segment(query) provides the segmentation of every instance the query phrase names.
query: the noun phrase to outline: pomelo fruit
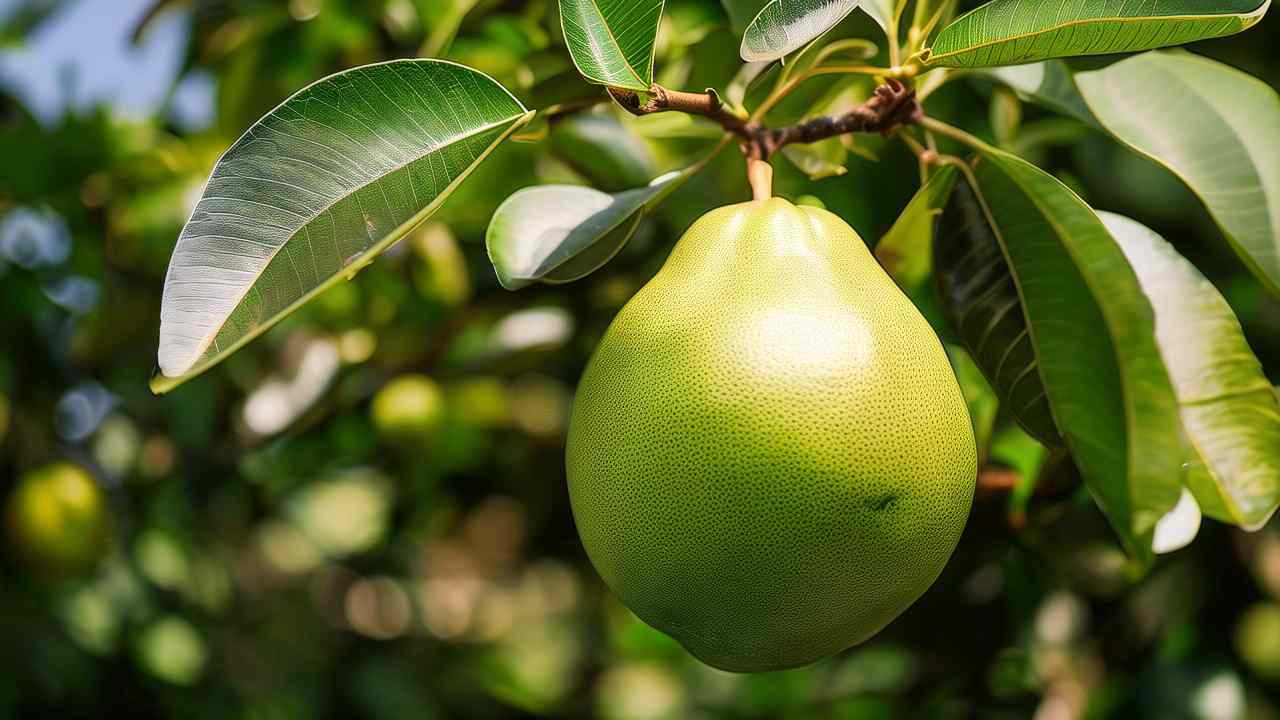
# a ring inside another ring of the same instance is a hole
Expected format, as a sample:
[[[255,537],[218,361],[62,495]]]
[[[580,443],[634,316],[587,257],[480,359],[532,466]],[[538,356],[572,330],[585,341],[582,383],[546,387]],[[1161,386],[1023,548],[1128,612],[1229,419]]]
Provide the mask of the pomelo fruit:
[[[942,347],[927,322],[881,269],[856,233],[835,214],[775,198],[716,209],[698,220],[681,239],[660,272],[621,310],[600,343],[579,384],[567,442],[567,471],[573,514],[589,557],[610,588],[644,621],[676,638],[694,655],[716,668],[742,672],[785,669],[810,663],[870,638],[909,606],[934,582],[956,546],[969,513],[976,480],[976,448],[965,403]]]

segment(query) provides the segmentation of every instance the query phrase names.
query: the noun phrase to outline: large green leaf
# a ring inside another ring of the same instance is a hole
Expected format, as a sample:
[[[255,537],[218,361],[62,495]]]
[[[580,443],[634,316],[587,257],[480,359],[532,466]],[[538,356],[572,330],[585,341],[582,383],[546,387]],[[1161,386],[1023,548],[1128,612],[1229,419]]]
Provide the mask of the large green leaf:
[[[159,393],[214,365],[322,290],[354,273],[432,213],[449,194],[494,147],[532,115],[512,95],[488,76],[466,67],[439,60],[407,60],[356,68],[322,80],[295,94],[252,126],[219,160],[201,198],[177,242],[164,286],[158,358],[161,372],[151,385]]]
[[[646,92],[652,84],[655,43],[664,0],[560,0],[559,5],[564,37],[574,63],[585,78],[594,83]]]
[[[691,171],[663,175],[648,186],[611,195],[589,187],[562,185],[544,185],[522,189],[511,196],[494,212],[486,236],[488,254],[503,288],[516,290],[536,282],[556,284],[574,281],[592,272],[610,260],[629,240],[645,215],[687,179]]]
[[[1272,292],[1280,293],[1280,143],[1280,95],[1267,85],[1219,62],[1182,52],[1154,52],[1133,57],[1099,70],[1074,73],[1061,61],[996,70],[993,75],[1037,102],[1090,123],[1170,170],[1199,196],[1241,259]]]
[[[836,25],[858,6],[858,0],[773,0],[762,8],[745,30],[740,49],[740,56],[747,62],[773,61],[798,50]]]
[[[1157,338],[1177,396],[1185,435],[1196,462],[1205,469],[1190,476],[1190,486],[1204,514],[1251,529],[1261,527],[1280,504],[1280,405],[1230,306],[1214,286],[1164,240],[1143,225],[1121,216],[1100,212],[1101,218],[1124,252],[1155,310]]]
[[[1280,95],[1269,86],[1226,65],[1186,53],[1170,52],[1139,55],[1098,71],[1077,73],[1076,80],[1084,99],[1101,126],[1123,142],[1169,168],[1200,196],[1244,262],[1275,292],[1280,293]]]
[[[1062,442],[1052,416],[1048,397],[1039,373],[1036,352],[1015,282],[992,227],[981,204],[967,180],[962,179],[953,191],[934,233],[934,273],[947,316],[972,357],[998,395],[1002,406],[1027,432],[1046,445],[1055,446]]]
[[[1134,556],[1148,558],[1155,523],[1179,501],[1182,452],[1175,394],[1156,342],[1153,311],[1123,253],[1095,213],[1060,181],[1031,164],[1003,151],[986,148],[975,170],[983,208],[1015,282],[1038,361],[1040,374],[1058,427],[1093,496]]]
[[[1238,33],[1259,22],[1269,6],[1271,0],[1137,0],[1061,0],[1053,3],[1042,0],[994,0],[954,20],[937,35],[928,58],[930,64],[954,67],[986,67],[1018,64],[1058,57],[1132,52],[1175,45]]]

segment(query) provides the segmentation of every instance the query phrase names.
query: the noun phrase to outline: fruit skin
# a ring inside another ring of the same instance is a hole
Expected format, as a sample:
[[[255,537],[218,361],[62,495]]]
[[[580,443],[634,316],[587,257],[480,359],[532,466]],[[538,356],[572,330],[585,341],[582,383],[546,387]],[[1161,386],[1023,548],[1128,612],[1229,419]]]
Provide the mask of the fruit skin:
[[[868,639],[908,607],[934,582],[956,546],[968,516],[976,480],[976,448],[965,403],[941,345],[926,321],[877,264],[856,233],[835,214],[773,199],[715,209],[691,226],[660,271],[620,312],[596,349],[578,388],[567,443],[567,473],[573,513],[589,557],[606,582],[641,619],[674,637],[702,662],[740,673],[803,666]]]
[[[51,577],[61,577],[81,574],[93,568],[105,555],[110,547],[111,533],[106,499],[94,479],[82,467],[66,462],[58,462],[27,472],[8,501],[7,516],[10,535],[15,547],[32,569]]]

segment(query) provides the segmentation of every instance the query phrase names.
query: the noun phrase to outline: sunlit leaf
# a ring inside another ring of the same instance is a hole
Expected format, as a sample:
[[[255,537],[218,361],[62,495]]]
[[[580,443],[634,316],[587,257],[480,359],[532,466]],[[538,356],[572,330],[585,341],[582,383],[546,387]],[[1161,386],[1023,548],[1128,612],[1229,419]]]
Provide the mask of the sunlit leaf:
[[[1038,358],[1016,284],[991,223],[969,183],[962,179],[955,188],[939,220],[933,243],[934,272],[947,316],[976,363],[998,394],[1003,409],[1030,434],[1046,445],[1060,445],[1062,441],[1054,422],[1047,394],[1038,369]]]
[[[890,25],[896,9],[896,0],[862,0],[859,7],[869,16],[884,30],[888,32]]]
[[[645,215],[688,177],[688,171],[664,175],[647,186],[611,195],[589,187],[562,185],[544,185],[522,189],[507,199],[493,215],[486,238],[489,257],[504,288],[515,290],[537,282],[556,284],[574,281],[594,271],[610,260],[628,241]]]
[[[1015,281],[1039,366],[1039,372],[1058,427],[1093,496],[1133,555],[1148,558],[1155,523],[1178,502],[1180,491],[1181,450],[1176,397],[1156,341],[1153,311],[1123,253],[1094,212],[1056,178],[1008,153],[986,147],[975,170],[982,207]]]
[[[1190,484],[1202,510],[1214,518],[1252,529],[1260,528],[1280,504],[1280,405],[1230,306],[1213,285],[1158,235],[1133,220],[1113,214],[1099,213],[1103,221],[1124,252],[1155,310],[1157,338],[1176,393],[1188,446],[1207,472],[1194,474]]]
[[[1280,95],[1266,84],[1221,63],[1185,53],[1147,53],[1097,71],[1076,74],[1076,79],[1085,101],[1102,127],[1131,147],[1169,168],[1200,196],[1245,264],[1274,292],[1280,293],[1280,141]]]
[[[1280,96],[1269,86],[1219,62],[1181,52],[1153,52],[1134,57],[1098,70],[1072,74],[1064,63],[1056,61],[994,71],[993,75],[1033,100],[1093,125],[1170,170],[1199,196],[1244,263],[1272,291],[1280,294],[1280,143]]]
[[[835,26],[858,6],[858,0],[772,0],[760,10],[745,31],[740,50],[741,57],[748,62],[772,61],[796,51]]]
[[[1042,0],[993,0],[953,21],[938,34],[927,60],[930,64],[954,67],[986,67],[1018,64],[1059,57],[1131,52],[1171,46],[1238,33],[1256,24],[1267,11],[1271,0],[1222,0],[1213,4],[1202,0],[1145,0],[1137,3],[1124,0],[1064,0],[1055,3]]]
[[[655,43],[664,0],[560,0],[559,5],[565,40],[574,63],[585,78],[594,83],[646,92],[652,83]]]
[[[361,67],[326,78],[297,93],[251,127],[220,159],[173,252],[164,289],[158,359],[161,372],[151,385],[161,393],[220,361],[313,296],[354,273],[432,213],[492,148],[532,115],[500,85],[478,71],[440,60],[409,60]]]

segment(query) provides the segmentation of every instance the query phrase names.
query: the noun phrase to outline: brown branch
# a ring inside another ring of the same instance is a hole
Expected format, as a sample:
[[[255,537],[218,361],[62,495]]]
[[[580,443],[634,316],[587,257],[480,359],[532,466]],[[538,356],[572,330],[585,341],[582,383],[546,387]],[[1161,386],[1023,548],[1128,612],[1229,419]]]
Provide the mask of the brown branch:
[[[651,86],[648,99],[642,102],[639,94],[630,90],[609,88],[610,93],[624,109],[636,115],[644,115],[660,112],[676,111],[708,117],[716,121],[727,131],[739,136],[745,154],[751,159],[766,160],[785,145],[797,143],[810,143],[855,132],[875,132],[887,134],[900,126],[922,122],[924,116],[914,89],[891,77],[876,89],[872,97],[859,106],[841,115],[819,117],[781,128],[770,128],[761,123],[743,118],[726,108],[714,90],[703,93],[691,93],[669,90],[656,84]]]

